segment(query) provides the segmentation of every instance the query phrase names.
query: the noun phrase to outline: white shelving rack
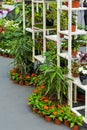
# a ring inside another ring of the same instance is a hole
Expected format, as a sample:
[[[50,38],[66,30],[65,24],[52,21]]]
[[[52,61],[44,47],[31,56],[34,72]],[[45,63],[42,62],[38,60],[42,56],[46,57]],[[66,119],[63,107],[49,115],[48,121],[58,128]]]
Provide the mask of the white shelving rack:
[[[31,0],[32,8],[32,27],[30,28],[26,28],[25,21],[25,4],[24,0],[23,1],[23,30],[24,32],[27,31],[31,33],[32,33],[33,45],[34,43],[33,52],[33,62],[36,60],[42,63],[44,62],[45,58],[44,54],[46,51],[46,38],[45,40],[46,32],[49,31],[57,29],[55,28],[46,28],[46,5],[47,5],[49,1],[41,0]],[[43,47],[42,54],[40,55],[35,55],[35,33],[39,33],[42,32],[43,34]],[[41,4],[42,4],[43,8],[43,22],[42,20],[43,27],[41,28],[33,26],[35,25],[35,21],[34,17],[35,19],[34,12],[37,11],[38,13],[38,5]],[[36,4],[36,10],[35,10],[34,6],[35,7]]]
[[[87,34],[87,32],[84,30],[78,30],[77,28],[75,32],[73,32],[71,31],[72,19],[72,12],[75,11],[75,12],[79,10],[87,10],[87,8],[80,7],[78,8],[72,8],[72,0],[68,0],[68,7],[63,7],[60,0],[57,0],[57,44],[58,42],[57,47],[57,55],[58,59],[57,57],[58,63],[56,64],[60,65],[60,57],[62,57],[68,60],[68,64],[69,72],[68,76],[72,79],[74,80],[72,81],[70,81],[70,88],[68,88],[68,97],[69,101],[68,102],[70,106],[72,111],[76,113],[78,116],[82,114],[81,113],[80,110],[84,111],[84,115],[82,115],[83,117],[84,122],[87,123],[87,85],[83,86],[85,85],[81,85],[79,78],[73,78],[72,75],[71,71],[72,67],[71,69],[72,53],[72,36],[74,35],[83,34],[81,35],[85,34],[83,35]],[[73,104],[73,95],[74,97],[74,101],[76,101],[77,91],[77,87],[78,87],[85,91],[85,105],[83,106],[78,106],[74,107]],[[65,10],[66,11],[67,9],[68,15],[68,30],[62,31],[60,29],[60,12],[61,10]],[[63,34],[67,35],[68,37],[68,52],[66,53],[61,53],[60,50],[60,43],[61,45],[60,37],[60,33]],[[74,90],[74,96],[73,93],[73,88]]]
[[[62,57],[68,60],[69,75],[68,73],[69,78],[73,79],[73,81],[70,81],[70,87],[68,89],[68,100],[69,98],[68,102],[70,106],[72,111],[76,113],[78,116],[81,115],[80,110],[83,110],[84,113],[83,118],[84,122],[87,123],[87,85],[82,85],[80,82],[79,78],[76,78],[72,77],[71,69],[71,65],[72,55],[71,56],[72,48],[71,50],[72,46],[72,36],[75,35],[82,34],[86,35],[87,33],[85,30],[78,30],[78,29],[74,32],[71,31],[72,15],[72,11],[76,11],[75,12],[79,10],[87,10],[87,8],[82,7],[76,8],[72,8],[72,0],[68,0],[68,7],[64,6],[61,4],[61,0],[54,0],[56,1],[50,0],[32,0],[32,27],[30,28],[26,28],[25,25],[25,18],[23,18],[24,22],[24,26],[23,24],[24,30],[28,31],[32,33],[32,38],[35,45],[35,33],[39,32],[43,32],[43,53],[46,52],[46,39],[56,41],[57,43],[57,65],[60,66],[60,57]],[[48,2],[57,2],[57,34],[55,35],[46,35],[46,30],[47,32],[46,25],[46,3],[50,3]],[[34,6],[35,2],[37,5],[37,7],[39,3],[42,3],[43,5],[43,29],[35,28],[34,25]],[[73,105],[73,88],[74,90],[74,101],[76,101],[77,97],[77,87],[78,87],[85,91],[85,104],[83,106],[79,106],[75,107]],[[64,10],[68,12],[68,30],[61,31],[60,28],[60,11],[63,10]],[[61,45],[60,34],[63,34],[67,36],[68,38],[68,51],[64,53],[61,53],[60,51]],[[35,55],[35,48],[33,48],[33,62],[36,59],[41,62],[43,63],[45,58],[43,55]],[[25,12],[24,13],[25,15]]]

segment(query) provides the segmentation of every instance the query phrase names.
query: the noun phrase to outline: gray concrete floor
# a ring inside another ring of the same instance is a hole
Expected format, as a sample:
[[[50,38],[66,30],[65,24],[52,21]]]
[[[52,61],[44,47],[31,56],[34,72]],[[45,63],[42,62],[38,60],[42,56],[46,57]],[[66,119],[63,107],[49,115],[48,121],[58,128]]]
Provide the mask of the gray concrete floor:
[[[53,123],[47,123],[44,119],[39,117],[39,115],[33,113],[30,109],[27,104],[27,100],[26,100],[28,96],[32,93],[33,89],[32,87],[20,86],[13,83],[9,78],[8,72],[12,67],[13,66],[8,64],[12,61],[12,59],[1,57],[0,58],[0,130],[69,130],[71,129],[67,127],[62,124],[63,125],[58,126]],[[80,130],[87,130],[87,127],[83,126],[85,127],[80,127]]]

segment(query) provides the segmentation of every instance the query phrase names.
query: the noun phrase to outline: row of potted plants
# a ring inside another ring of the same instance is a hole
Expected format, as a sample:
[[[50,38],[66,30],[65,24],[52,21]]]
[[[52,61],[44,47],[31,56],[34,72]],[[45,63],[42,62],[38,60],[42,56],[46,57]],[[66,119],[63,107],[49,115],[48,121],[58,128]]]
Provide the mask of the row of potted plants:
[[[34,73],[30,74],[22,75],[17,68],[14,68],[10,70],[9,73],[10,79],[14,81],[12,82],[22,85],[30,86],[31,85],[35,86],[36,83],[38,79],[38,76],[35,74]]]
[[[47,122],[53,121],[58,125],[62,123],[65,123],[63,124],[67,125],[73,129],[71,130],[74,130],[74,126],[76,125],[78,126],[82,126],[83,124],[83,117],[81,116],[75,116],[77,115],[70,110],[70,106],[61,104],[57,101],[58,102],[53,102],[49,97],[45,95],[45,86],[43,85],[41,86],[37,86],[35,90],[33,92],[28,98],[28,104],[32,109],[34,113],[36,113],[40,114],[40,116],[45,118]]]

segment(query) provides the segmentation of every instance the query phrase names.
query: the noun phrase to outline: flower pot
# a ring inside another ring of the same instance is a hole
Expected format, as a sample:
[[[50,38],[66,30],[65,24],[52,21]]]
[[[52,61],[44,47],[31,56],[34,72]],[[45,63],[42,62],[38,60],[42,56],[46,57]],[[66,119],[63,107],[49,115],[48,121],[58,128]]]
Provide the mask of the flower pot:
[[[75,32],[76,30],[76,25],[72,25],[72,32]]]
[[[44,118],[44,114],[40,113],[40,115],[39,113],[40,117]]]
[[[78,53],[78,51],[73,49],[72,52],[72,58],[76,58],[76,57]]]
[[[78,8],[80,5],[80,1],[72,1],[72,8]]]
[[[54,20],[48,21],[50,20],[46,19],[46,26],[53,26],[54,22]]]
[[[54,120],[55,124],[60,125],[62,122],[58,119],[56,119]]]
[[[24,82],[20,81],[19,80],[19,85],[24,85]]]
[[[73,77],[79,77],[79,74],[74,72],[72,74]]]
[[[64,119],[64,124],[65,126],[69,126],[70,125],[69,121],[65,120]]]
[[[60,34],[60,38],[64,38],[64,34]]]
[[[32,111],[33,109],[33,105],[31,103],[29,106],[31,109]]]
[[[36,113],[38,113],[38,109],[34,108],[33,107],[33,112]]]
[[[78,125],[74,125],[72,128],[72,130],[79,130],[79,126]]]
[[[17,80],[13,80],[14,83],[17,84],[18,84],[18,81]]]
[[[79,74],[79,78],[82,84],[83,85],[87,85],[87,75],[83,75]]]
[[[72,1],[72,8],[78,8],[80,4],[80,2],[78,1]],[[63,3],[68,7],[68,2]]]
[[[48,122],[51,122],[52,120],[52,118],[48,116],[45,116],[45,120]]]
[[[25,81],[25,85],[28,86],[31,84],[27,81]]]

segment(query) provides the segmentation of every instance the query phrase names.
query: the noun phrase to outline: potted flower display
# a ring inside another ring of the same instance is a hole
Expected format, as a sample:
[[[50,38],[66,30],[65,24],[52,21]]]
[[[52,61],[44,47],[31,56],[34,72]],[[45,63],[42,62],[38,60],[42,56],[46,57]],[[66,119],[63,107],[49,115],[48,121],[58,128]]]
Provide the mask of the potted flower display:
[[[87,85],[87,65],[85,65],[80,67],[79,66],[78,72],[79,70],[79,77],[82,84],[83,85]]]

